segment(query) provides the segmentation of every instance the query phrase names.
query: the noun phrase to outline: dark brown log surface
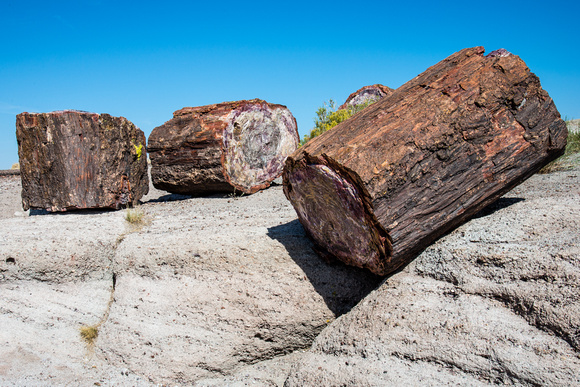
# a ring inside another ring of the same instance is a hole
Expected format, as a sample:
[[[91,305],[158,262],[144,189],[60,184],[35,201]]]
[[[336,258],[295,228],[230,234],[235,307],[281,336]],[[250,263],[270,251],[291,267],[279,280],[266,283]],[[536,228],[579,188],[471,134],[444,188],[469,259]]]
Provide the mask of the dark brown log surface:
[[[149,191],[149,181],[147,171],[147,155],[145,147],[146,141],[144,133],[124,117],[113,117],[107,114],[99,114],[70,110],[47,113],[21,113],[16,116],[16,132],[19,150],[23,208],[42,209],[50,211],[64,211],[74,209],[105,208],[117,208],[136,202]]]
[[[484,57],[484,47],[474,47],[458,52],[430,68],[398,89],[392,94],[308,143],[288,158],[283,175],[285,194],[295,208],[302,224],[322,255],[338,258],[348,264],[369,269],[377,274],[385,275],[407,263],[436,239],[460,224],[563,153],[567,136],[567,129],[552,100],[542,88],[538,79],[519,57],[504,50],[497,50]]]
[[[365,86],[358,90],[350,94],[345,103],[340,106],[339,109],[345,109],[348,107],[354,106],[365,103],[372,100],[375,101],[383,98],[393,93],[394,89],[388,87],[381,84],[375,84],[373,85]]]
[[[254,193],[269,186],[272,181],[281,174],[286,157],[297,149],[299,138],[295,119],[285,106],[268,103],[258,99],[247,101],[228,102],[198,107],[189,107],[176,111],[173,119],[154,129],[149,137],[148,148],[152,165],[152,180],[155,187],[173,193],[198,195],[216,192],[233,192]]]

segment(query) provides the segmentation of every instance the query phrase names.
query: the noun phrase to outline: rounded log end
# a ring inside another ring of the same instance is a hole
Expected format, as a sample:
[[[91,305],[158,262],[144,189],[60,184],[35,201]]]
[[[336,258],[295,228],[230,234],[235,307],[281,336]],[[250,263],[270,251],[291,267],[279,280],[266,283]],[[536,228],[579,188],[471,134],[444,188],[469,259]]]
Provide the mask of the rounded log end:
[[[269,104],[263,101],[247,101],[249,102],[233,110],[228,118],[228,124],[223,133],[223,140],[224,148],[223,157],[224,173],[228,182],[237,190],[247,193],[254,193],[261,189],[268,187],[273,180],[281,174],[287,157],[297,149],[299,142],[299,137],[296,122],[290,111],[285,106]]]
[[[298,161],[288,159],[283,175],[284,183],[284,192],[294,207],[301,223],[314,243],[319,254],[327,258],[334,257],[348,265],[365,268],[378,275],[384,275],[390,272],[390,262],[392,254],[391,238],[377,220],[373,212],[363,188],[349,172],[327,159],[308,160],[304,158]]]

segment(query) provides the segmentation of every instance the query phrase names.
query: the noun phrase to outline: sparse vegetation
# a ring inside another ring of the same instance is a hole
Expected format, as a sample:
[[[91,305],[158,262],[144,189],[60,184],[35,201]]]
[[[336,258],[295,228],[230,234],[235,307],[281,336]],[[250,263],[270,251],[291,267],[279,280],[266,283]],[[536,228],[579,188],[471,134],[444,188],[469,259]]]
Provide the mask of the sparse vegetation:
[[[134,207],[136,208],[128,208],[126,211],[125,217],[126,221],[130,223],[132,225],[137,226],[143,224],[144,220],[144,215],[145,215],[142,209],[138,207]]]
[[[98,336],[100,326],[107,321],[114,298],[115,287],[116,283],[116,275],[114,272],[112,275],[112,283],[109,300],[105,311],[103,315],[98,323],[93,325],[84,325],[79,328],[81,338],[86,344],[88,349],[92,351],[95,345],[95,341]]]
[[[354,115],[378,100],[379,99],[373,99],[361,104],[350,107],[346,109],[338,109],[335,102],[331,98],[328,102],[324,102],[324,105],[322,106],[316,111],[315,126],[307,136],[306,134],[299,144],[303,145],[313,138],[325,132]]]
[[[578,132],[569,132],[567,146],[566,145],[566,150],[564,156],[565,156],[580,152],[580,131]]]
[[[18,162],[16,163],[14,163],[11,167],[11,169],[15,170],[16,169],[20,169],[20,166]]]
[[[98,337],[98,328],[97,324],[92,326],[82,326],[80,329],[80,333],[81,337],[86,343],[89,347],[93,347],[95,339]]]
[[[570,162],[571,156],[580,153],[580,131],[572,131],[570,130],[568,134],[567,143],[564,155],[557,159],[541,169],[539,173],[549,173],[559,171],[566,170],[572,167],[573,163]]]

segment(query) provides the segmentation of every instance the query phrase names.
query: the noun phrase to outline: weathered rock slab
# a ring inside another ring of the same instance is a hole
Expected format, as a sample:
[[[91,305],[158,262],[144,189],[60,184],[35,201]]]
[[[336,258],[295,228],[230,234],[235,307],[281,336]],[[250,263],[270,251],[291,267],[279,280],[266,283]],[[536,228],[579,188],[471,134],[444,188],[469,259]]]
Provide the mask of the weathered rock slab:
[[[46,113],[22,113],[17,115],[16,126],[22,184],[22,200],[24,210],[33,209],[41,209],[51,211],[65,211],[73,209],[117,208],[135,203],[149,191],[147,168],[146,140],[143,132],[124,117],[114,117],[107,114],[100,114],[69,110]]]
[[[330,266],[317,259],[279,185],[249,196],[234,198],[226,195],[175,200],[178,195],[164,195],[155,189],[136,210],[144,211],[144,222],[141,226],[127,223],[123,212],[49,214],[8,218],[0,222],[0,293],[9,288],[11,293],[0,302],[6,353],[16,353],[21,345],[25,348],[19,364],[8,364],[4,376],[0,358],[0,375],[4,384],[68,384],[110,383],[117,385],[193,384],[199,379],[213,379],[226,375],[235,375],[241,368],[308,348],[318,333],[339,315],[348,311],[379,283],[380,279],[367,272],[340,265]],[[93,324],[104,318],[92,350],[87,351],[78,330],[82,324]],[[289,368],[287,363],[280,367],[274,380],[284,380]],[[37,332],[35,337],[27,336],[25,347],[19,332]],[[112,293],[114,301],[107,310],[107,299]],[[18,309],[26,309],[26,315],[15,313]],[[44,308],[34,309],[37,304],[45,304]],[[261,380],[269,379],[263,370]],[[35,347],[35,339],[44,342]],[[30,372],[24,366],[30,361]],[[91,301],[95,309],[87,309]],[[86,305],[77,305],[81,298]]]
[[[580,353],[578,349],[580,255],[578,233],[580,217],[580,171],[577,163],[574,170],[533,176],[476,217],[430,247],[407,268],[383,282],[368,272],[339,264],[329,265],[318,259],[279,186],[253,195],[234,199],[226,196],[186,199],[154,190],[144,198],[145,222],[140,226],[126,224],[123,212],[74,213],[3,217],[0,227],[0,381],[3,386],[85,385],[154,386],[160,384],[206,386],[380,385],[391,386],[432,384],[473,385],[505,384],[520,385],[578,385]],[[79,327],[103,320],[94,347],[88,348],[79,336]],[[0,201],[15,200],[12,195],[0,195]]]
[[[423,384],[482,385],[494,384],[567,386],[580,384],[580,237],[577,231],[580,226],[579,175],[577,170],[535,176],[471,220],[431,246],[402,271],[389,278],[350,312],[336,320],[319,335],[309,352],[296,363],[285,386],[319,385],[419,385]]]
[[[250,194],[268,187],[281,173],[287,156],[296,150],[299,140],[295,118],[285,106],[268,103],[258,99],[247,101],[236,101],[198,107],[188,107],[174,112],[174,118],[152,130],[148,145],[152,167],[151,173],[154,186],[159,189],[174,193],[196,195],[220,192],[238,192]]]

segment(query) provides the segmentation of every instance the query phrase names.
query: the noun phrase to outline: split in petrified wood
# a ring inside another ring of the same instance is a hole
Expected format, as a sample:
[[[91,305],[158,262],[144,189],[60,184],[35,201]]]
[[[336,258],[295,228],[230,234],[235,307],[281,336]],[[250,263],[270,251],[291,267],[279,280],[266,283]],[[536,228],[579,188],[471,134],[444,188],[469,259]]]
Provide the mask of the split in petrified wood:
[[[50,211],[65,211],[75,209],[92,209],[96,208],[115,209],[135,203],[149,191],[149,181],[147,171],[147,157],[144,133],[124,117],[114,117],[107,114],[100,114],[71,110],[46,113],[22,113],[17,115],[16,126],[22,184],[23,209],[42,209]]]
[[[407,263],[431,243],[463,222],[563,153],[566,143],[567,129],[552,100],[540,85],[539,79],[531,72],[520,58],[504,50],[496,50],[485,57],[482,46],[462,50],[430,68],[386,97],[329,131],[310,141],[287,159],[283,175],[285,194],[292,203],[304,228],[322,255],[337,258],[348,264],[366,268],[379,275],[391,273]]]
[[[198,107],[188,107],[174,112],[174,118],[153,130],[149,138],[148,148],[152,165],[152,180],[155,187],[172,193],[198,195],[219,192],[227,192],[254,193],[269,186],[272,181],[281,174],[287,156],[297,149],[299,138],[295,119],[285,106],[268,103],[258,99],[247,101],[236,101]]]

